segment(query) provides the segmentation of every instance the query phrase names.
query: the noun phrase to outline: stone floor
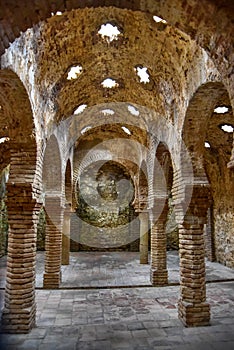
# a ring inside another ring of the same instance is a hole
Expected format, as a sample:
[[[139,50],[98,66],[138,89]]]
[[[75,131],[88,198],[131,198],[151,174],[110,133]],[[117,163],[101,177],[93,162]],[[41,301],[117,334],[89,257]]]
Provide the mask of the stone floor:
[[[113,252],[109,253],[93,252],[70,252],[70,265],[62,266],[62,279],[61,288],[77,288],[114,287],[151,286],[150,279],[150,255],[148,265],[143,265],[139,264],[139,253],[133,252]],[[213,281],[221,281],[234,280],[234,270],[226,267],[218,263],[206,261],[206,278],[208,282]],[[179,284],[179,259],[177,251],[169,251],[167,254],[167,260],[169,280],[169,285],[175,285]],[[43,284],[44,260],[44,252],[37,252],[36,279],[36,288],[42,288]],[[6,256],[0,259],[0,288],[5,288],[6,266]]]
[[[217,263],[207,262],[207,299],[211,306],[211,325],[207,327],[185,328],[177,318],[177,301],[179,297],[179,288],[177,284],[179,274],[178,257],[175,252],[169,252],[168,257],[169,278],[171,285],[166,287],[149,287],[149,265],[139,265],[137,253],[71,253],[71,264],[63,267],[63,282],[59,290],[44,290],[40,288],[43,262],[43,253],[38,254],[37,265],[37,288],[36,292],[37,308],[37,326],[28,334],[19,335],[11,334],[0,334],[0,349],[7,350],[61,350],[125,350],[177,349],[200,350],[234,350],[234,271]],[[4,287],[5,259],[0,259],[0,274],[2,279],[1,286]],[[3,304],[4,288],[0,289],[0,308]]]

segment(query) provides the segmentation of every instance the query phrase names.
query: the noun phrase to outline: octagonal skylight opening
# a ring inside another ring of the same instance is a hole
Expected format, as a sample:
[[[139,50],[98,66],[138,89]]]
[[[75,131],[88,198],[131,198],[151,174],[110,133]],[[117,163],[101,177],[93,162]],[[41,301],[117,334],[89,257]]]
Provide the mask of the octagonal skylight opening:
[[[101,35],[102,38],[107,40],[107,42],[112,42],[114,40],[118,40],[118,37],[121,33],[118,28],[117,26],[113,25],[110,23],[105,23],[107,24],[102,24],[100,30],[99,28],[98,34]]]
[[[140,83],[144,83],[145,84],[150,82],[150,75],[149,75],[147,67],[137,66],[134,68],[140,80]]]
[[[0,144],[6,142],[10,140],[10,138],[8,137],[1,137],[0,140]]]
[[[76,65],[78,66],[72,66],[68,72],[67,79],[68,80],[73,80],[78,78],[82,72],[83,69],[81,65]]]
[[[87,126],[85,127],[81,130],[81,134],[83,135],[84,134],[93,127],[89,126]]]
[[[153,15],[153,18],[156,23],[161,23],[159,22],[166,24],[167,23],[166,20],[162,19],[162,18],[155,15],[154,17]]]
[[[116,82],[117,81],[111,78],[106,78],[108,79],[103,80],[101,84],[103,87],[104,88],[111,88],[109,89],[117,87],[120,85]]]
[[[217,106],[214,110],[215,113],[219,114],[223,114],[228,112],[229,110],[230,109],[226,106]]]
[[[81,105],[80,105],[74,110],[73,114],[77,115],[80,114],[86,109],[87,105],[88,104],[83,104]]]
[[[232,125],[228,124],[223,124],[221,125],[220,126],[221,130],[223,130],[225,132],[229,133],[233,133],[234,131],[234,127]]]
[[[103,109],[102,112],[105,116],[108,115],[114,115],[115,114],[114,110],[110,109]]]
[[[51,16],[56,16],[54,15],[61,16],[62,14],[62,12],[60,11],[55,12],[57,13],[51,12]]]
[[[128,110],[131,114],[135,116],[139,116],[140,113],[138,109],[137,109],[133,106],[132,105],[128,105]]]
[[[211,148],[211,146],[209,142],[207,140],[204,145],[206,149],[207,148]]]
[[[121,127],[124,132],[129,135],[131,135],[131,132],[127,127],[123,126]]]

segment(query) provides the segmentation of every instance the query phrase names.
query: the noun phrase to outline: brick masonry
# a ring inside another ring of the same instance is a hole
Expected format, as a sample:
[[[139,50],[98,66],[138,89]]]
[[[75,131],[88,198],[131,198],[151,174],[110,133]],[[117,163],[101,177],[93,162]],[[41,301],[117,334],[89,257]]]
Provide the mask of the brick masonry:
[[[58,288],[61,279],[62,233],[70,224],[63,225],[64,207],[71,203],[74,210],[74,192],[67,195],[74,182],[66,180],[66,167],[70,158],[70,172],[77,180],[78,168],[73,163],[73,150],[82,144],[89,145],[89,151],[93,146],[115,139],[111,145],[96,153],[106,161],[108,157],[118,158],[121,165],[126,167],[134,180],[135,192],[134,206],[136,211],[148,210],[152,213],[151,224],[152,284],[167,284],[165,221],[167,217],[167,191],[170,190],[179,230],[181,289],[179,304],[179,317],[187,326],[209,325],[210,311],[206,299],[204,258],[205,254],[204,227],[207,223],[207,211],[213,205],[213,239],[206,238],[206,253],[229,267],[234,267],[233,244],[233,135],[226,136],[218,127],[223,123],[234,124],[232,108],[234,97],[233,80],[231,75],[233,55],[232,43],[233,27],[230,17],[234,5],[220,6],[220,0],[208,1],[201,4],[193,0],[155,2],[148,0],[144,2],[123,1],[118,3],[106,1],[82,2],[82,8],[74,1],[55,1],[51,4],[45,1],[35,2],[22,1],[20,3],[1,1],[0,36],[1,68],[0,73],[0,137],[10,137],[10,142],[1,143],[1,169],[11,163],[10,177],[7,187],[7,199],[9,230],[6,296],[3,317],[3,325],[8,332],[28,332],[35,324],[35,275],[36,227],[41,206],[45,207],[47,220],[46,237],[46,253],[44,288]],[[117,24],[121,32],[119,39],[109,43],[98,35],[99,25],[109,20]],[[111,121],[111,127],[105,127],[110,121],[109,115],[100,119],[100,111],[92,106],[105,106],[123,104]],[[67,81],[68,68],[79,63],[84,68],[81,76],[73,81]],[[134,68],[140,65],[148,67],[150,83],[140,83]],[[108,76],[115,78],[119,86],[115,89],[103,89],[100,83]],[[70,117],[76,107],[84,103],[88,105],[88,112],[77,117],[76,122]],[[217,116],[213,110],[217,105],[228,105],[228,113]],[[134,116],[125,110],[129,102],[136,106],[140,116]],[[169,23],[154,23],[152,14],[162,15]],[[156,154],[156,149],[161,142],[168,151]],[[93,130],[81,137],[82,128],[91,125]],[[120,127],[129,123],[130,132],[128,137]],[[210,141],[211,150],[204,148],[204,141]],[[65,12],[60,16],[50,16],[58,10]],[[154,216],[160,206],[161,214]],[[169,154],[172,163],[166,161]],[[159,206],[161,199],[166,204]],[[127,140],[133,140],[132,144],[127,144]],[[147,248],[144,240],[144,252]]]

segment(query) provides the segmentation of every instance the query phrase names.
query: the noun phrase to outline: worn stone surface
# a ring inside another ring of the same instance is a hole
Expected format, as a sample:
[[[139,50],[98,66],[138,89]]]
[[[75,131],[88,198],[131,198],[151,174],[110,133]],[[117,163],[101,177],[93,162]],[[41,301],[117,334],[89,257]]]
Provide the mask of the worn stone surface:
[[[20,2],[15,8],[15,1],[0,2],[0,50],[1,54],[12,43],[1,57],[0,84],[0,104],[1,170],[10,163],[11,169],[6,200],[9,218],[9,231],[7,281],[3,322],[9,332],[27,332],[35,323],[35,265],[36,231],[39,210],[43,204],[46,214],[45,265],[44,284],[46,288],[58,288],[60,283],[62,250],[68,252],[68,241],[62,240],[62,230],[70,224],[63,225],[63,209],[70,205],[73,212],[77,209],[76,185],[83,170],[99,161],[106,163],[110,161],[116,162],[130,174],[120,180],[131,179],[134,189],[134,197],[126,215],[107,216],[102,213],[93,220],[93,208],[88,214],[92,230],[98,221],[104,222],[109,231],[105,236],[100,230],[94,240],[95,246],[106,246],[107,236],[111,245],[120,246],[126,238],[130,245],[139,238],[139,223],[129,224],[133,214],[132,207],[139,213],[149,210],[156,212],[151,234],[152,265],[155,269],[157,278],[166,280],[166,219],[168,215],[167,201],[170,197],[178,227],[181,262],[181,289],[179,301],[179,316],[187,326],[202,325],[209,323],[209,306],[206,301],[204,257],[206,252],[230,267],[234,267],[233,250],[233,135],[224,133],[219,126],[224,123],[234,125],[232,108],[233,104],[233,1],[223,2],[217,0],[200,2],[189,0],[130,2],[91,1],[79,3],[71,1],[37,2]],[[97,191],[98,196],[113,201],[118,194],[114,187],[107,191],[110,178],[104,174]],[[117,26],[120,32],[116,40],[109,40],[98,33],[100,26],[109,21]],[[69,69],[78,64],[83,68],[77,79],[67,80]],[[79,236],[85,228],[76,223],[72,214],[71,233]],[[207,210],[212,207],[211,224],[204,241],[204,228],[207,223]],[[116,85],[112,88],[102,87],[105,78],[114,78]],[[150,81],[142,82],[136,72],[144,68]],[[228,113],[214,114],[214,107],[228,105]],[[113,237],[113,229],[120,218],[121,235]],[[154,22],[153,14],[163,16],[167,22]],[[83,113],[77,113],[77,107],[83,104],[88,106]],[[93,233],[89,231],[83,235],[87,242]],[[87,209],[81,206],[83,216],[87,215]],[[122,229],[123,223],[128,223],[128,230]],[[205,141],[210,143],[210,149],[204,147]],[[90,209],[97,199],[93,195]],[[28,265],[22,270],[18,263]],[[86,180],[85,191],[89,192]],[[60,9],[62,14],[55,14]]]
[[[233,197],[234,189],[234,173],[227,165],[231,155],[233,135],[222,130],[220,127],[223,123],[228,125],[233,124],[233,114],[230,112],[223,114],[213,114],[210,119],[206,133],[206,138],[209,143],[210,141],[211,148],[206,150],[205,155],[205,167],[211,186],[211,192],[213,199],[213,209],[212,216],[213,222],[212,243],[215,248],[215,258],[220,262],[230,267],[234,267],[234,243],[233,239],[234,203]],[[223,101],[227,106],[229,101],[227,96],[224,96]]]
[[[45,212],[43,208],[42,208],[39,213],[37,229],[37,250],[44,250],[45,248],[45,237],[46,223]]]

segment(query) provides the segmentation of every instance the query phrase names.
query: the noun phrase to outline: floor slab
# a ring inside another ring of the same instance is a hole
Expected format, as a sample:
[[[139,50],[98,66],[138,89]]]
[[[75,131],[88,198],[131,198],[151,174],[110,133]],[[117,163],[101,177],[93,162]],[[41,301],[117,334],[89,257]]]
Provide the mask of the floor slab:
[[[177,252],[168,252],[168,265],[170,285],[165,287],[150,287],[149,276],[150,265],[139,265],[139,253],[120,252],[116,253],[71,253],[71,265],[62,267],[63,279],[60,289],[54,290],[45,290],[41,289],[44,266],[44,253],[39,252],[37,256],[37,287],[36,291],[37,313],[37,326],[28,334],[0,334],[0,349],[15,350],[72,350],[119,350],[123,349],[134,350],[170,349],[187,350],[199,349],[210,350],[234,350],[234,270],[217,263],[206,262],[207,280],[207,300],[211,307],[211,325],[206,327],[197,327],[185,328],[178,319],[177,304],[180,292],[179,281],[179,260]],[[6,262],[5,258],[0,260],[1,287],[0,292],[0,309],[2,310],[4,298],[5,272]]]
[[[135,252],[70,252],[70,264],[61,267],[62,275],[62,279],[61,288],[78,288],[113,287],[150,286],[150,255],[149,258],[149,264],[144,265],[139,263],[139,253]],[[234,270],[215,262],[206,261],[206,278],[207,282],[216,281],[234,280]],[[179,284],[179,257],[177,251],[169,251],[167,254],[167,259],[169,282],[170,285]],[[36,288],[43,288],[44,258],[44,252],[37,252],[36,279]],[[0,258],[0,288],[5,288],[6,264],[6,257]]]

